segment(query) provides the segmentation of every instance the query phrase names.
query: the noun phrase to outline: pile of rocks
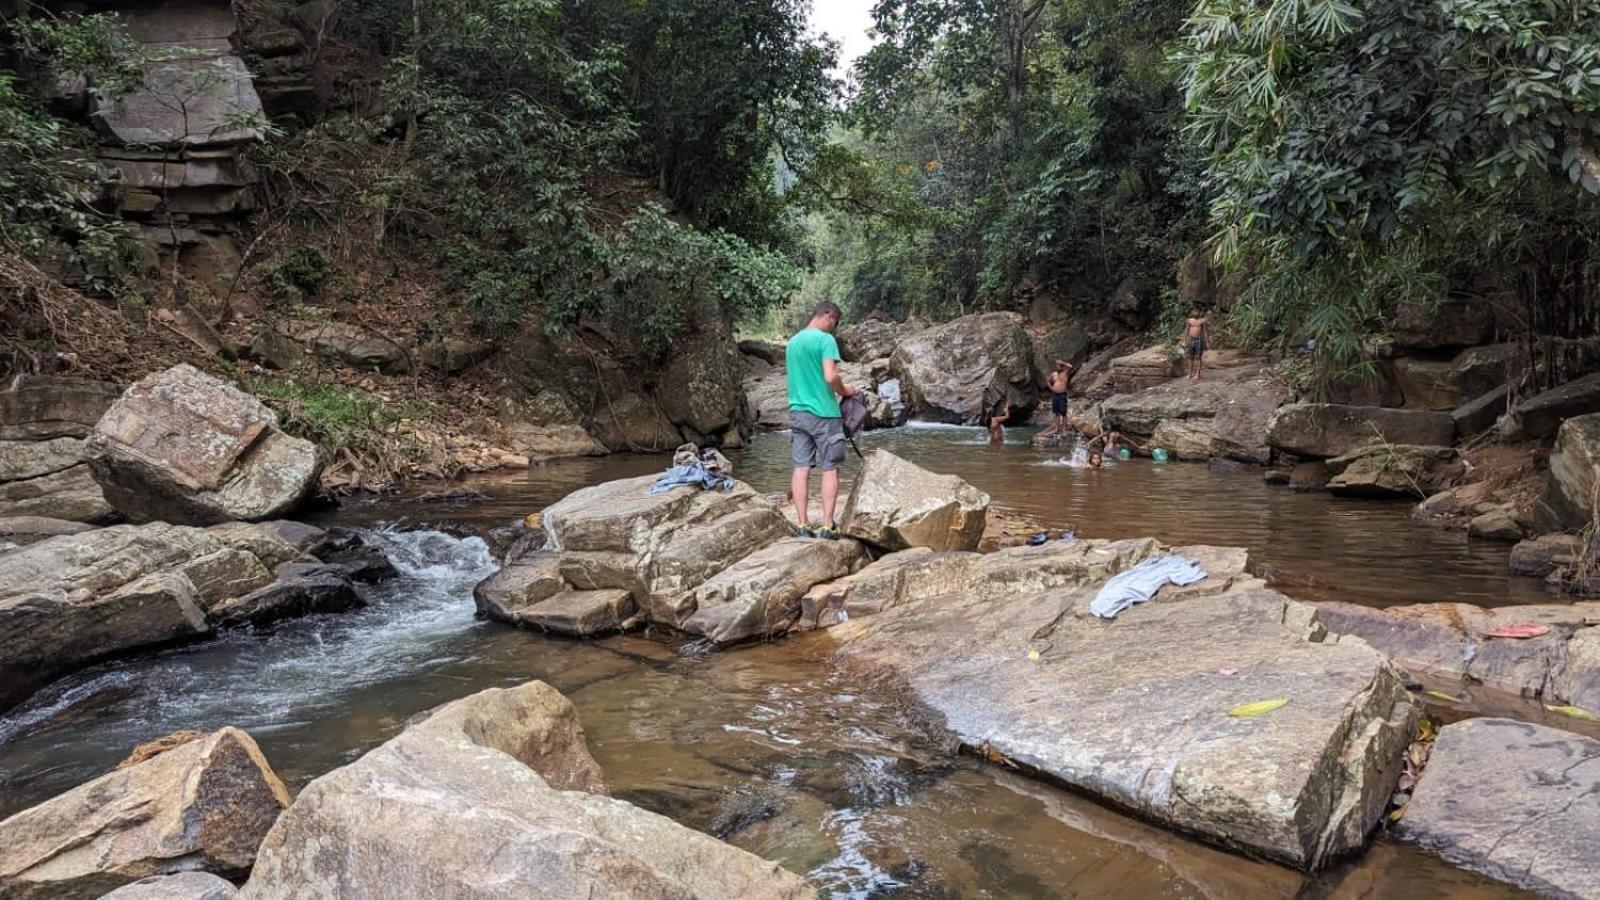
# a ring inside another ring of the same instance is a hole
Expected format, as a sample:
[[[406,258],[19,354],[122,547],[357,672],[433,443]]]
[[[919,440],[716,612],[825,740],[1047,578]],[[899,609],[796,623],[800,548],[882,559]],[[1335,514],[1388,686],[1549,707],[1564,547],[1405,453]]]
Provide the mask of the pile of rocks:
[[[488,617],[546,631],[586,637],[652,623],[701,636],[719,645],[781,634],[800,623],[803,598],[811,588],[849,575],[868,563],[869,552],[918,546],[972,551],[982,537],[988,497],[953,476],[936,476],[880,449],[868,461],[840,519],[846,537],[833,541],[794,538],[793,527],[774,504],[741,482],[726,490],[681,487],[650,494],[656,476],[619,480],[579,490],[543,511],[542,524],[548,537],[544,548],[515,557],[498,573],[478,585],[475,594],[480,612]]]

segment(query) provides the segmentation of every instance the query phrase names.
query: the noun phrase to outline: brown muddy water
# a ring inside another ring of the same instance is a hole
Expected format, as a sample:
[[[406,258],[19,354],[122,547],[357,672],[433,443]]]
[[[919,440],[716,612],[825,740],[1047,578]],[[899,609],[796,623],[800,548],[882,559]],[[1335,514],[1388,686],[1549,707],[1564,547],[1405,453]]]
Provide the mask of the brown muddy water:
[[[555,462],[514,477],[474,481],[491,499],[462,506],[423,505],[400,498],[352,505],[328,515],[329,522],[372,528],[403,574],[374,590],[364,611],[311,618],[106,664],[62,680],[0,720],[0,816],[29,806],[109,769],[137,743],[180,729],[236,725],[253,733],[280,774],[295,787],[388,739],[413,714],[482,689],[543,678],[572,699],[615,794],[807,874],[830,897],[1504,897],[1514,893],[1381,837],[1363,857],[1313,877],[1218,851],[956,752],[911,702],[858,684],[831,664],[827,633],[710,654],[636,635],[580,644],[475,620],[470,589],[496,565],[484,540],[459,535],[510,523],[583,485],[662,469],[664,456],[638,456]],[[997,506],[1093,537],[1156,536],[1170,543],[1244,544],[1284,592],[1309,599],[1335,598],[1378,605],[1439,600],[1500,604],[1549,600],[1538,584],[1507,578],[1505,548],[1413,525],[1406,505],[1338,500],[1263,486],[1258,472],[1216,473],[1202,465],[1127,461],[1088,471],[1061,451],[1034,451],[1018,429],[1003,448],[990,448],[975,429],[916,427],[868,435],[862,450],[883,446],[936,470],[958,473],[992,494]],[[788,472],[785,437],[765,434],[733,457],[740,477],[765,490],[783,490]]]

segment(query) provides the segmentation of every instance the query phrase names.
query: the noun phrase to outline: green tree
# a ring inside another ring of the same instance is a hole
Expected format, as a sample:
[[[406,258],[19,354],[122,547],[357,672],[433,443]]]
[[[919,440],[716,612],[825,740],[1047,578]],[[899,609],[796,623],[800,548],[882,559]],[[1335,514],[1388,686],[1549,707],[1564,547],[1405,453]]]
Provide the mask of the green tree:
[[[1398,303],[1436,300],[1453,291],[1504,293],[1521,309],[1524,328],[1547,334],[1592,333],[1600,324],[1595,235],[1600,234],[1600,164],[1594,149],[1600,137],[1600,8],[1584,0],[1380,0],[1356,5],[1340,0],[1290,0],[1265,6],[1246,0],[1204,0],[1197,8],[1174,59],[1181,65],[1192,136],[1204,157],[1204,178],[1220,258],[1258,271],[1242,312],[1259,334],[1318,338],[1326,367],[1347,367],[1361,359],[1361,338],[1382,329]]]

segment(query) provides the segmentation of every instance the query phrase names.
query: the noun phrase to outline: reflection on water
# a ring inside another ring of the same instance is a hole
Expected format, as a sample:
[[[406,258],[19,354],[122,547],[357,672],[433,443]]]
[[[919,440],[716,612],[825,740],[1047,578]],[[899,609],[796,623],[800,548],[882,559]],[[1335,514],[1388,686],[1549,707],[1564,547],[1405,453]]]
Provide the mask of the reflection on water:
[[[632,636],[579,644],[475,620],[470,588],[494,566],[483,541],[438,533],[379,531],[403,577],[375,589],[365,611],[280,623],[277,627],[104,665],[63,680],[0,721],[0,816],[25,807],[111,768],[134,744],[182,728],[244,727],[257,737],[280,774],[295,787],[392,737],[412,714],[485,688],[545,679],[577,704],[591,746],[615,794],[803,872],[833,897],[1501,897],[1508,892],[1410,849],[1382,843],[1358,862],[1311,879],[1277,866],[1250,861],[1177,837],[1057,789],[1013,776],[954,752],[939,728],[900,697],[855,683],[829,664],[831,641],[825,633],[726,652],[688,656],[675,646]],[[997,504],[1096,536],[1153,533],[1167,540],[1249,544],[1270,564],[1293,568],[1309,560],[1322,584],[1294,588],[1381,602],[1421,599],[1419,589],[1488,592],[1481,580],[1502,577],[1505,553],[1408,525],[1403,506],[1345,504],[1261,487],[1256,474],[1216,475],[1199,466],[1126,462],[1097,471],[1039,464],[1061,456],[1032,451],[1016,431],[1005,448],[972,445],[973,430],[921,429],[869,436],[862,447],[885,446],[936,469],[957,472],[993,493]],[[662,457],[616,457],[547,465],[522,477],[476,483],[492,500],[463,508],[390,501],[339,511],[336,520],[503,524],[584,484],[661,469]],[[780,490],[786,477],[782,436],[762,436],[735,458],[741,475],[766,490]],[[1300,539],[1277,533],[1295,520]]]

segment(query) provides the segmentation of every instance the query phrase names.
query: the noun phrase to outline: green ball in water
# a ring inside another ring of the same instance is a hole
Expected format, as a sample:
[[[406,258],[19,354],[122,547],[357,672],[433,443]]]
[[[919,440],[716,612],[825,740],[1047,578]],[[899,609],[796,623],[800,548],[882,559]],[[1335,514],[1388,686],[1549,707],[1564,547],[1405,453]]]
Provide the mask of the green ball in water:
[[[1162,448],[1155,448],[1152,452],[1152,459],[1154,462],[1161,463],[1166,462],[1168,458],[1168,454],[1166,450]]]
[[[1121,448],[1118,452],[1118,458],[1122,460],[1127,460],[1131,458],[1131,451],[1127,448]]]

